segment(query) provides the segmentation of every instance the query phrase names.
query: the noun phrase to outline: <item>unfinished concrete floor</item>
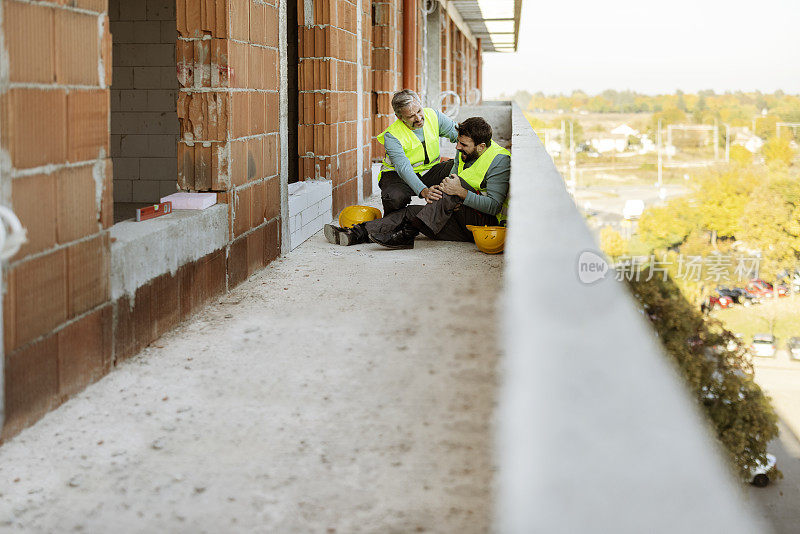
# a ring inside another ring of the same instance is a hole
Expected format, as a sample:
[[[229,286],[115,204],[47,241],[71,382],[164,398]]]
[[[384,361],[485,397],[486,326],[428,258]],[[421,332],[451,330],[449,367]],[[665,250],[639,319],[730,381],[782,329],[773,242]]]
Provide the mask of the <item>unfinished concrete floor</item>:
[[[489,528],[491,479],[490,434],[498,356],[495,305],[502,283],[503,257],[482,255],[472,244],[437,243],[421,238],[413,251],[389,251],[372,244],[350,247],[329,246],[320,233],[270,266],[0,448],[0,530],[15,532],[210,532],[329,533],[486,532]]]

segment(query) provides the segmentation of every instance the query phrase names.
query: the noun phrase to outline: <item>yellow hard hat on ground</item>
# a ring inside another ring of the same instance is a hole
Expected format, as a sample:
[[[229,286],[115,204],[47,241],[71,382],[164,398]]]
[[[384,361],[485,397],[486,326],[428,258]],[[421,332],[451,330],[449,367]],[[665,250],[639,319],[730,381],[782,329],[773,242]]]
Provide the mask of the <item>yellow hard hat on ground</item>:
[[[475,242],[479,250],[488,254],[497,254],[503,252],[506,228],[501,226],[481,226],[467,225],[467,229],[472,231]]]
[[[365,222],[381,218],[382,216],[381,212],[376,208],[369,206],[354,205],[344,208],[339,215],[339,225],[344,228],[351,227],[356,224]]]

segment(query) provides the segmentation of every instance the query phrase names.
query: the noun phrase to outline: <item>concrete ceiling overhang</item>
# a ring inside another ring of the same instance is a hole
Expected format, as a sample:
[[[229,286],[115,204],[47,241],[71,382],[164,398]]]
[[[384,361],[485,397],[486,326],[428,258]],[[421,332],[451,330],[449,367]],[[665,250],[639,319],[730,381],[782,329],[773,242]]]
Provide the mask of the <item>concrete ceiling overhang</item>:
[[[439,0],[449,12],[457,11],[460,20],[469,30],[470,37],[481,40],[481,47],[483,52],[513,52],[517,51],[522,0]]]

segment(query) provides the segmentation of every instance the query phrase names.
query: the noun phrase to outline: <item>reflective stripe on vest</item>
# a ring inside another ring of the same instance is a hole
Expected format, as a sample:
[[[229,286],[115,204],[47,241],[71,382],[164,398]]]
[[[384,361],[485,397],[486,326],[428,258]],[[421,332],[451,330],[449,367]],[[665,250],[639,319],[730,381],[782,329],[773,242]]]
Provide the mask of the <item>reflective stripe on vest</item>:
[[[489,168],[496,157],[500,155],[505,155],[510,156],[510,152],[493,141],[491,144],[475,162],[465,170],[461,152],[458,152],[458,176],[466,181],[469,185],[482,194],[485,194],[486,189],[481,187]],[[507,219],[508,203],[508,195],[503,204],[501,211],[497,216],[499,222]]]
[[[421,173],[438,164],[440,159],[439,132],[439,123],[436,111],[430,108],[423,108],[423,114],[424,118],[423,135],[425,142],[425,147],[414,132],[398,119],[376,138],[383,145],[385,141],[385,134],[390,133],[399,141],[405,154],[416,173]],[[387,155],[383,160],[381,172],[395,169]],[[425,164],[425,149],[427,149],[429,163]]]

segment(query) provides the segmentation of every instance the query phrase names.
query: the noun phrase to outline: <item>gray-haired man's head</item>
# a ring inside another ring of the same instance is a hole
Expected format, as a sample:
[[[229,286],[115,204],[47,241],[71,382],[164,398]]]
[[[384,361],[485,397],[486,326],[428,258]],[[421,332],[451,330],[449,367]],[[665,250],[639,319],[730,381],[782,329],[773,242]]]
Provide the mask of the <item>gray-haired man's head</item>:
[[[408,128],[415,129],[421,128],[424,124],[424,118],[423,109],[420,97],[413,91],[409,89],[404,89],[394,94],[392,100],[392,106],[397,118],[403,122]]]

